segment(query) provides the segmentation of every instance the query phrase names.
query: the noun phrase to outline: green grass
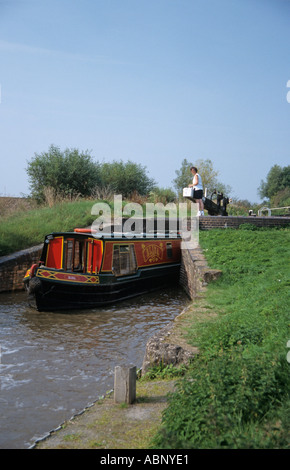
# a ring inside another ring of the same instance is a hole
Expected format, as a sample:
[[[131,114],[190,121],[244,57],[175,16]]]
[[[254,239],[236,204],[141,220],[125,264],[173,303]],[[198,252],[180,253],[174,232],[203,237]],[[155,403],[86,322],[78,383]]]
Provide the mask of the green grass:
[[[5,211],[2,206],[2,216],[0,212],[0,256],[7,255],[17,251],[37,245],[42,243],[45,235],[52,232],[63,231],[71,231],[76,227],[83,227],[91,225],[101,214],[92,215],[91,211],[95,203],[104,203],[109,206],[112,218],[114,215],[114,200],[103,201],[79,199],[74,201],[70,201],[64,200],[54,204],[52,207],[46,206],[35,207],[35,203],[31,203],[31,209],[29,209],[29,204],[25,204],[26,200],[21,200],[15,208]],[[128,217],[134,217],[134,212],[132,206],[127,206],[129,213]],[[132,201],[122,200],[122,210]],[[146,208],[145,204],[141,204],[144,218],[146,216]],[[133,212],[130,214],[131,208]],[[101,209],[101,206],[96,209]],[[168,217],[168,212],[165,216]]]
[[[214,230],[200,233],[200,241],[210,266],[224,271],[222,277],[207,287],[206,302],[218,315],[210,320],[192,325],[188,332],[188,342],[199,346],[200,354],[189,368],[184,378],[179,381],[177,392],[171,395],[168,407],[164,414],[162,426],[154,441],[154,446],[161,448],[289,448],[290,444],[290,366],[286,359],[287,342],[290,338],[289,294],[290,229],[250,230]]]
[[[63,231],[71,231],[76,227],[84,227],[90,225],[97,216],[91,215],[91,210],[95,201],[82,199],[74,202],[61,202],[55,205],[51,208],[47,206],[29,210],[18,211],[0,219],[0,256],[12,253],[42,243],[45,235],[52,232]]]

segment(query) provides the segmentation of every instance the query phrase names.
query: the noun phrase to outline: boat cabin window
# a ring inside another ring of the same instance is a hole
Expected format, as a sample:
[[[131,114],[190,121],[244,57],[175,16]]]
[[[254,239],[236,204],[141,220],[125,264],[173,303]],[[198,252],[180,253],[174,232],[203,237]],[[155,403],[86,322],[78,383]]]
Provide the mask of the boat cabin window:
[[[70,239],[66,239],[65,260],[65,271],[81,272],[85,271],[84,270],[84,256],[85,242],[80,240]]]
[[[67,239],[66,243],[65,256],[65,262],[64,266],[67,271],[79,272],[96,273],[100,271],[102,260],[103,250],[101,241],[90,238],[88,239]]]
[[[75,271],[83,272],[84,270],[84,243],[83,241],[75,240],[74,249],[73,269]]]
[[[172,247],[172,243],[166,243],[167,257],[168,258],[172,258],[173,256]]]
[[[134,245],[114,245],[113,258],[112,269],[114,274],[117,276],[127,275],[135,273],[137,269],[137,264],[135,252]]]

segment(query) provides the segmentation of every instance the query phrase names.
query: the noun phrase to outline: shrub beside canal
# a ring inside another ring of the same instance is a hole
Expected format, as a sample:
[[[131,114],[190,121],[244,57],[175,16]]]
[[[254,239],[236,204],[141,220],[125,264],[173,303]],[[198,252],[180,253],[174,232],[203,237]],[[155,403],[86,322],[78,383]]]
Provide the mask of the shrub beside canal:
[[[287,361],[287,343],[290,338],[289,325],[289,273],[290,229],[263,229],[254,231],[238,230],[214,230],[200,233],[200,241],[210,266],[223,271],[222,278],[208,286],[205,300],[209,311],[217,313],[208,320],[194,324],[188,330],[188,342],[199,347],[200,353],[190,366],[186,374],[178,383],[177,391],[170,396],[169,405],[164,414],[162,426],[154,440],[154,447],[168,448],[288,448],[290,444],[289,436],[290,426],[290,365]],[[198,306],[199,300],[192,304]]]

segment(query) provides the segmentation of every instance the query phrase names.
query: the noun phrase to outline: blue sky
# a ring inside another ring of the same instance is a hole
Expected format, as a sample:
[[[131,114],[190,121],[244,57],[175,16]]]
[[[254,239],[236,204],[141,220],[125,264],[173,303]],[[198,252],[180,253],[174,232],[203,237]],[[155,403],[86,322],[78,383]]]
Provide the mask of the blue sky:
[[[290,104],[287,100],[290,76],[290,0],[0,0],[0,84],[1,88],[0,119],[0,195],[16,196],[30,193],[26,170],[27,162],[37,153],[47,151],[50,145],[89,150],[93,158],[100,161],[129,160],[142,164],[161,187],[170,187],[184,158],[194,163],[198,159],[210,159],[219,174],[219,180],[232,187],[234,197],[259,202],[257,188],[275,163],[286,167],[290,162]]]

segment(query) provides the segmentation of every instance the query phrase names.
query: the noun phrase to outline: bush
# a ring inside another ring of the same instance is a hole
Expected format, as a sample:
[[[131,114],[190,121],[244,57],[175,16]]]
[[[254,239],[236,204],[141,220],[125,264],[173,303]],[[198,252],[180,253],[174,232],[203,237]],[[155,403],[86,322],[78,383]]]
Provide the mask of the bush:
[[[50,201],[59,196],[63,197],[90,196],[94,188],[101,183],[100,170],[99,165],[93,161],[88,152],[80,152],[76,149],[66,149],[62,153],[58,147],[51,145],[48,151],[37,155],[28,162],[27,171],[29,178],[31,194],[38,202],[45,202],[47,195]]]
[[[283,357],[274,368],[269,354],[251,358],[243,358],[243,348],[237,346],[228,353],[223,352],[217,357],[208,362],[202,358],[198,359],[184,380],[179,383],[179,391],[171,395],[169,399],[169,406],[164,413],[165,426],[161,429],[155,441],[155,445],[164,448],[238,448],[271,447],[273,440],[267,436],[268,421],[264,418],[280,405],[281,401],[285,396],[285,384],[289,383],[289,369]],[[284,433],[283,444],[287,443],[287,433]],[[264,426],[259,425],[264,420]]]
[[[133,194],[137,193],[141,196],[147,195],[152,190],[155,185],[154,179],[148,178],[146,168],[139,164],[129,161],[125,163],[122,161],[114,161],[112,162],[106,162],[102,163],[100,168],[101,182],[101,186],[109,186],[115,194],[122,194],[123,197],[128,198]]]
[[[28,164],[27,171],[29,178],[31,192],[31,196],[39,202],[45,202],[52,206],[61,199],[68,198],[71,200],[80,197],[92,197],[99,195],[103,198],[112,198],[112,194],[121,194],[125,199],[136,193],[142,196],[147,195],[155,186],[155,181],[147,176],[146,168],[139,164],[129,161],[125,163],[123,161],[103,162],[102,164],[94,161],[88,152],[81,152],[77,149],[66,149],[62,152],[58,147],[51,145],[48,151],[34,156]]]

